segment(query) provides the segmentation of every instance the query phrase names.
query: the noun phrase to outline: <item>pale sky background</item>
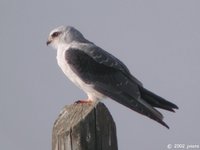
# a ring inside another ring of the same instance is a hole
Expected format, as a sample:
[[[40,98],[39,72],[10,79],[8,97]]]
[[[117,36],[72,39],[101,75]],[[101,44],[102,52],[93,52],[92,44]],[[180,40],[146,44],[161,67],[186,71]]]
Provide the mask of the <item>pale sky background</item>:
[[[38,0],[31,1],[23,0],[0,0],[0,66],[1,70],[0,81],[0,150],[47,150],[51,149],[51,135],[53,123],[57,117],[62,107],[67,104],[71,104],[76,100],[85,98],[86,96],[83,92],[76,87],[66,78],[57,65],[56,58],[56,51],[46,45],[47,36],[52,29],[61,25],[70,25],[75,27],[81,31],[85,37],[104,49],[113,54],[125,63],[133,74],[143,83],[145,87],[178,105],[180,109],[175,113],[164,111],[160,111],[165,115],[165,120],[170,127],[170,131],[159,124],[128,109],[112,100],[107,100],[103,101],[109,109],[116,123],[117,129],[119,150],[166,150],[168,144],[200,144],[200,133],[199,129],[200,125],[200,49],[200,0],[126,0],[122,1],[110,0],[103,0],[96,2],[92,0],[77,1],[77,0],[44,1]]]

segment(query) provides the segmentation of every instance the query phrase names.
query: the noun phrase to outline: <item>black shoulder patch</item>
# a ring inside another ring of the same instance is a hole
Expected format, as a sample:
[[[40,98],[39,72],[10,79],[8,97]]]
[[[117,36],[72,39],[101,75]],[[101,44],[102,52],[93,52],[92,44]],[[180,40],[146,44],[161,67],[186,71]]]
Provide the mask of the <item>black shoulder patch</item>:
[[[66,51],[65,56],[66,61],[67,61],[71,68],[83,81],[87,83],[91,83],[102,79],[105,75],[113,74],[118,71],[117,69],[107,66],[103,64],[101,64],[95,61],[92,57],[88,55],[84,52],[78,49],[70,49]]]

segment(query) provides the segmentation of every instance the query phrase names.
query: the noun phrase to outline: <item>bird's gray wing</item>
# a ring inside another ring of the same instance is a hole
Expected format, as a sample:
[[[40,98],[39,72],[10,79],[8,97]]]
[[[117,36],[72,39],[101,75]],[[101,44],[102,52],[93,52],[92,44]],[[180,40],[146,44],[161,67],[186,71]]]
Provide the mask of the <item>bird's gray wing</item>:
[[[129,108],[154,120],[158,122],[167,127],[169,127],[162,121],[163,117],[162,114],[155,109],[141,98],[139,89],[138,84],[134,82],[128,77],[127,77],[123,71],[111,65],[105,65],[104,63],[100,63],[94,59],[95,55],[91,56],[84,52],[84,51],[77,49],[68,49],[65,54],[66,60],[72,69],[85,83],[90,84],[94,87],[94,89],[116,101]],[[116,60],[110,60],[111,63],[115,61]],[[101,59],[98,60],[103,62],[104,59],[100,60]],[[111,57],[109,57],[109,59],[114,59]]]
[[[126,65],[114,56],[106,51],[97,46],[93,44],[91,45],[87,45],[81,49],[83,50],[83,51],[94,59],[97,63],[104,64],[106,66],[114,68],[121,71],[125,75],[131,80],[137,84],[141,86],[142,86],[142,83],[130,73],[129,69],[126,66]]]

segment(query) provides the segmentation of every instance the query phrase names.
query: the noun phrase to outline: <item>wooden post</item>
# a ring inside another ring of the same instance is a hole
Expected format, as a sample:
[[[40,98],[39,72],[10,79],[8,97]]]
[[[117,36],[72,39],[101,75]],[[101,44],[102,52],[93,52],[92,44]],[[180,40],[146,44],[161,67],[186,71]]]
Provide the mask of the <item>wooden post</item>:
[[[65,106],[63,110],[60,114],[58,118],[55,122],[53,127],[52,144],[52,150],[117,150],[117,144],[116,127],[111,115],[106,107],[103,103],[99,103],[95,106],[91,104],[74,104],[69,106]]]

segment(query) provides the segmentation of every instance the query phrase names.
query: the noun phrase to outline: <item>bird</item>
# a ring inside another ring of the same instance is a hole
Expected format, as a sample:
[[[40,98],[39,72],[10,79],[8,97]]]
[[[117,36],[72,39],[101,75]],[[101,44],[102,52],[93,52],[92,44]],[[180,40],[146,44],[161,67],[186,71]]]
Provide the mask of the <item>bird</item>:
[[[125,64],[113,55],[96,45],[92,42],[85,38],[81,32],[75,28],[71,26],[66,26],[62,25],[52,30],[49,35],[46,44],[52,47],[57,50],[57,54],[56,58],[59,66],[64,73],[72,82],[86,93],[89,99],[84,100],[80,100],[76,103],[97,103],[105,98],[109,98],[127,107],[132,110],[149,118],[159,123],[169,129],[169,127],[163,120],[163,115],[155,108],[163,109],[168,111],[175,112],[175,109],[178,109],[178,106],[171,102],[157,95],[144,87],[142,83],[135,77],[131,73]]]

